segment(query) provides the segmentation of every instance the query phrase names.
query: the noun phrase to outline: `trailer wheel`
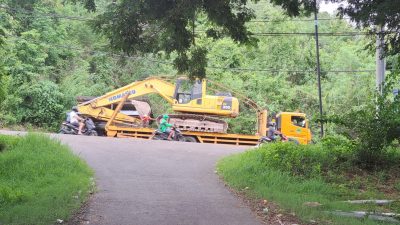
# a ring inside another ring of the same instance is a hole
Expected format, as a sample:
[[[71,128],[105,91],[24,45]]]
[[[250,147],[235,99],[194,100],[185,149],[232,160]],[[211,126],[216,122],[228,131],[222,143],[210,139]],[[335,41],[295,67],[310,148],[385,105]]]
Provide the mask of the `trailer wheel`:
[[[192,136],[185,136],[185,142],[189,142],[196,143],[198,142],[196,138]]]

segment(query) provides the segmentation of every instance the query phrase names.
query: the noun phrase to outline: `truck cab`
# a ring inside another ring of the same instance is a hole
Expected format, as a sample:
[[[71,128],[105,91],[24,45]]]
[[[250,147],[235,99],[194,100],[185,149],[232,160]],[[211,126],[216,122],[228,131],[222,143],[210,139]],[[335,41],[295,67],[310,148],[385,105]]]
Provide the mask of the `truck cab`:
[[[276,127],[278,131],[279,131],[289,138],[295,139],[301,144],[309,144],[311,141],[311,132],[309,128],[309,124],[305,114],[304,113],[288,112],[282,112],[276,115]]]

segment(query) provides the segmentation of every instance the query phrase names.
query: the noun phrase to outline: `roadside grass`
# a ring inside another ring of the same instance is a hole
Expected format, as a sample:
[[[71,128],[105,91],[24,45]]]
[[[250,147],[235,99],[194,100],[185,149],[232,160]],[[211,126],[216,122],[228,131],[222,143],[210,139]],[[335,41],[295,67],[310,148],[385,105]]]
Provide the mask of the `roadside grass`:
[[[19,137],[0,135],[0,173],[0,224],[35,224],[42,225],[55,224],[57,219],[66,220],[80,207],[81,203],[85,201],[92,187],[92,180],[93,172],[83,161],[73,154],[67,146],[62,144],[58,141],[43,135],[33,134],[29,134],[23,137]]]
[[[349,188],[349,185],[328,183],[321,177],[310,177],[298,176],[286,171],[268,166],[265,161],[265,157],[266,149],[260,149],[250,150],[244,153],[239,154],[226,157],[219,161],[217,165],[217,170],[228,185],[241,192],[245,192],[246,196],[255,199],[265,199],[276,203],[288,213],[295,213],[304,223],[309,224],[314,220],[319,224],[344,224],[348,225],[375,224],[390,224],[392,223],[379,222],[365,219],[363,220],[353,218],[336,216],[329,213],[337,210],[348,211],[360,211],[364,210],[380,212],[398,208],[400,204],[394,203],[385,207],[381,207],[373,205],[353,205],[342,202],[347,200],[362,199],[379,199],[385,196],[373,188],[362,191],[356,188]],[[323,205],[316,207],[311,207],[303,204],[307,202],[317,202]]]

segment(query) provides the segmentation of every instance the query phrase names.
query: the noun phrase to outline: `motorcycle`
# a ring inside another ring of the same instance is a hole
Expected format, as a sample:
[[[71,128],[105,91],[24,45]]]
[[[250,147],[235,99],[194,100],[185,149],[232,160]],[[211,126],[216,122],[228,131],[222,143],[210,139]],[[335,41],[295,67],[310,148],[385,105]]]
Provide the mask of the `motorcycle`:
[[[174,141],[186,142],[186,138],[183,135],[181,131],[177,128],[175,127],[170,128],[175,131],[173,136],[170,138]],[[168,138],[169,134],[161,131],[158,128],[153,135],[152,140],[168,140]]]
[[[259,147],[264,144],[268,143],[279,142],[292,142],[296,144],[300,144],[299,143],[296,139],[289,138],[284,135],[281,133],[275,135],[275,139],[272,139],[266,136],[261,137],[258,142],[257,147]]]
[[[85,125],[84,129],[82,131],[82,135],[91,136],[98,136],[98,134],[96,130],[95,131],[96,127],[92,119],[88,118],[87,117],[84,121]],[[59,133],[62,134],[67,134],[78,135],[79,127],[76,126],[66,121],[62,123]]]

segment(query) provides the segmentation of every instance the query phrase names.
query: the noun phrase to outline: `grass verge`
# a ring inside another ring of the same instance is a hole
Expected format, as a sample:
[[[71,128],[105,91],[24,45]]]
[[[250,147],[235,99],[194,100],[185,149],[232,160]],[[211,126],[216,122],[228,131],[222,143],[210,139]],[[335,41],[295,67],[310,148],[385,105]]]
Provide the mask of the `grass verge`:
[[[58,141],[43,135],[29,134],[23,137],[19,137],[0,135],[0,224],[54,224],[57,219],[66,220],[86,199],[91,188],[91,181],[93,174],[92,170],[83,161],[73,154],[67,146],[62,144]]]
[[[395,203],[385,207],[370,205],[351,205],[342,201],[357,199],[378,199],[385,198],[385,194],[372,187],[362,190],[355,188],[351,188],[351,180],[341,180],[346,183],[330,183],[325,180],[323,176],[301,176],[295,173],[283,169],[282,165],[271,166],[271,149],[282,148],[288,147],[289,145],[270,146],[263,148],[248,151],[241,154],[229,156],[221,160],[217,165],[217,171],[223,178],[228,185],[252,199],[265,199],[277,203],[285,212],[289,214],[293,213],[300,218],[303,224],[344,224],[348,225],[375,224],[390,224],[392,223],[379,222],[365,219],[363,220],[352,218],[335,216],[326,212],[338,210],[347,211],[358,211],[363,210],[367,211],[384,212],[395,209],[399,210],[399,204]],[[315,207],[307,206],[307,202],[317,202],[322,205]],[[285,161],[284,157],[289,155],[279,155],[278,161]],[[391,197],[396,196],[400,196],[391,192]],[[291,165],[287,165],[289,169],[293,169]],[[306,160],[313,156],[307,155]],[[310,173],[316,173],[313,169]],[[297,155],[302,154],[297,151]]]

